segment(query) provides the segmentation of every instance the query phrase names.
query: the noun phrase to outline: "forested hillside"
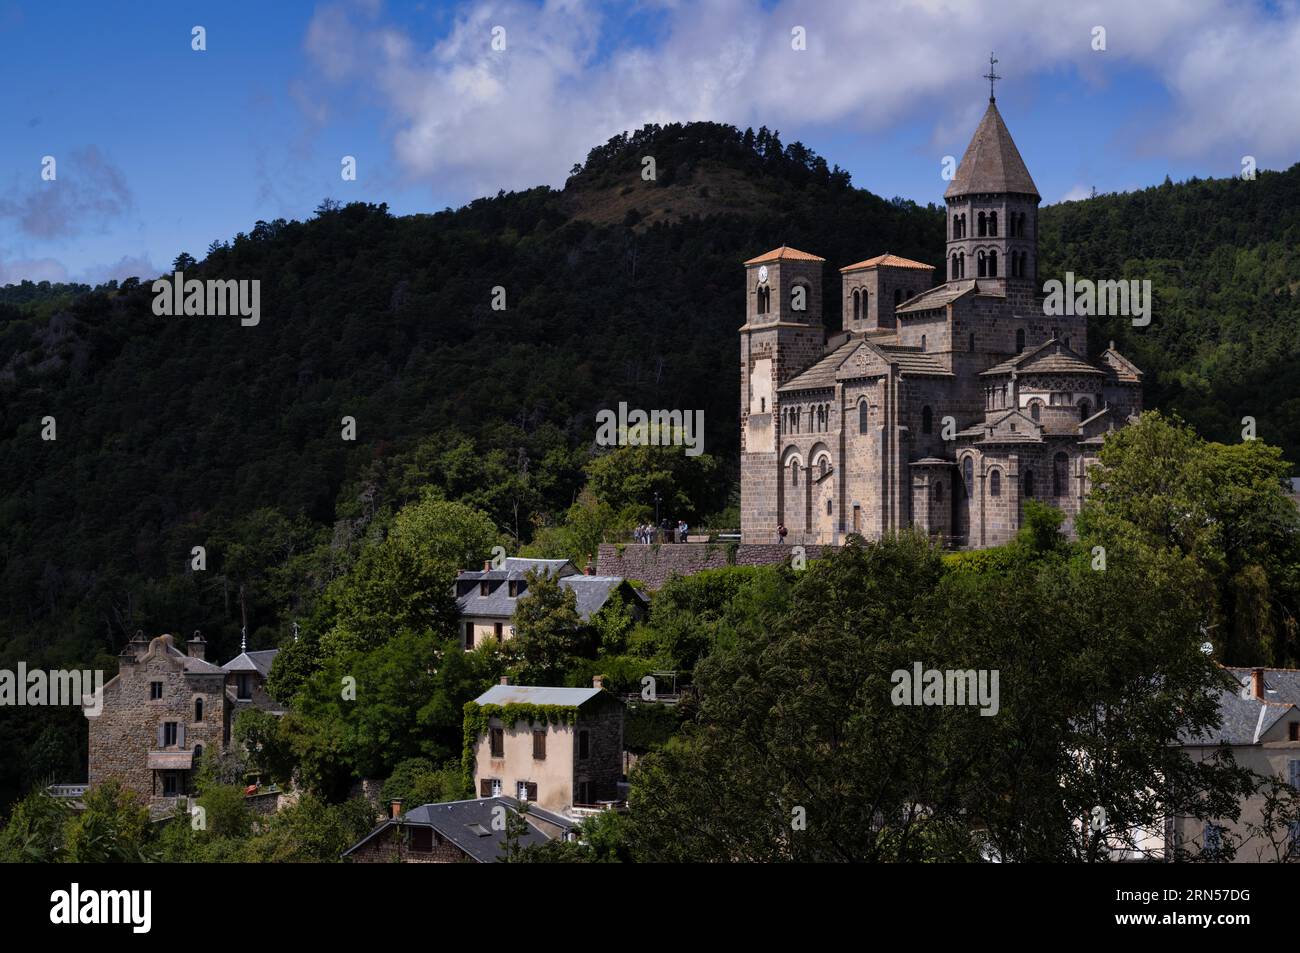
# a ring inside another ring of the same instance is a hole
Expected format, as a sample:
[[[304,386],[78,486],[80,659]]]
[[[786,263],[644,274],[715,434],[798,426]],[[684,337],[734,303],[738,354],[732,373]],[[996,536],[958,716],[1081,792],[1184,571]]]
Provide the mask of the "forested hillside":
[[[838,267],[884,251],[940,264],[944,229],[940,208],[878,198],[798,143],[784,147],[775,133],[699,123],[645,129],[595,148],[561,191],[542,188],[478,200],[459,210],[397,218],[383,206],[322,204],[309,222],[258,222],[249,233],[214,242],[200,261],[180,256],[187,277],[261,279],[261,323],[245,329],[236,317],[155,317],[149,276],[100,288],[25,285],[0,289],[0,665],[98,665],[113,672],[116,653],[134,632],[205,632],[211,657],[229,658],[245,625],[253,648],[282,644],[296,620],[308,624],[321,593],[387,530],[394,512],[427,491],[487,513],[503,544],[515,549],[571,517],[592,461],[595,413],[605,407],[703,408],[712,479],[677,504],[692,523],[728,521],[737,470],[737,329],[743,318],[742,260],[784,243],[826,256],[825,300],[838,301]],[[1300,268],[1300,167],[1248,181],[1193,182],[1051,207],[1042,216],[1043,279],[1068,270],[1089,278],[1152,278],[1157,303],[1151,328],[1098,321],[1093,346],[1112,338],[1147,371],[1147,402],[1182,414],[1207,437],[1236,442],[1243,414],[1257,417],[1260,436],[1300,460],[1300,379],[1293,368]],[[80,714],[0,712],[0,750],[30,752],[25,762],[0,765],[0,804],[36,778],[78,776]],[[192,546],[207,549],[206,571],[190,571]],[[357,440],[340,439],[344,416],[356,418]],[[642,179],[644,156],[655,157],[656,180]],[[54,417],[58,439],[42,440],[45,417]],[[491,308],[496,287],[505,289],[506,310]]]

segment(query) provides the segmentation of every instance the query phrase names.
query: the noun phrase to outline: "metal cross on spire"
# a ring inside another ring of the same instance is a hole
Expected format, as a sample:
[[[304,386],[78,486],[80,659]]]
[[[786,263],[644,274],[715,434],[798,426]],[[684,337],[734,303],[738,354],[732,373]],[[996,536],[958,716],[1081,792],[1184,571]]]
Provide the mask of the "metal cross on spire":
[[[246,627],[241,627],[241,653],[246,652]]]
[[[989,60],[990,64],[990,72],[983,77],[989,80],[990,84],[990,103],[995,102],[994,87],[995,81],[1003,78],[995,72],[994,68],[998,61],[991,51]]]

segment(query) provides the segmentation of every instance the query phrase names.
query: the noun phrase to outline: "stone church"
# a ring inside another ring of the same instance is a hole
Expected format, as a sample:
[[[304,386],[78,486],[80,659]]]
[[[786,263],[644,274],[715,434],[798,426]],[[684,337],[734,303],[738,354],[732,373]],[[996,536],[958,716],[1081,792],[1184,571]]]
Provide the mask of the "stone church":
[[[744,543],[772,543],[784,525],[788,544],[838,543],[850,532],[873,538],[911,526],[951,547],[981,548],[1009,542],[1021,525],[1027,498],[1063,509],[1069,530],[1088,489],[1087,473],[1107,433],[1141,412],[1141,372],[1112,346],[1089,359],[1084,315],[1045,315],[1037,274],[1038,192],[992,97],[946,191],[946,280],[935,285],[935,266],[884,253],[842,268],[842,330],[828,337],[823,326],[822,270],[825,258],[784,246],[746,261],[746,321],[741,330],[741,523]]]

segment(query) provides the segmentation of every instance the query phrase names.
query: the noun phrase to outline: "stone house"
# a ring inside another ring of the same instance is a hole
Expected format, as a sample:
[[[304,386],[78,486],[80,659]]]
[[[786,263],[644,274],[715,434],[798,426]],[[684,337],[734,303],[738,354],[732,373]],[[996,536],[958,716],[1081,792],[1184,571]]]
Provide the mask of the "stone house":
[[[648,599],[622,577],[595,575],[593,568],[580,574],[570,560],[560,559],[534,559],[509,557],[499,569],[486,562],[482,571],[462,571],[457,576],[454,593],[461,616],[461,640],[467,651],[489,639],[501,643],[514,635],[512,620],[517,602],[527,594],[526,573],[532,571],[558,577],[560,586],[574,592],[579,617],[585,624],[617,594],[625,598],[631,605],[634,618],[644,617]]]
[[[1279,779],[1300,790],[1300,669],[1234,668],[1224,668],[1235,684],[1222,692],[1219,701],[1221,728],[1203,737],[1185,739],[1183,749],[1196,761],[1212,758],[1221,745],[1229,746],[1236,763],[1263,777]],[[1203,822],[1187,818],[1174,818],[1169,835],[1174,842],[1190,850],[1210,848],[1230,835],[1237,845],[1235,861],[1250,863],[1275,860],[1274,846],[1261,838],[1248,836],[1247,825],[1259,823],[1263,797],[1258,795],[1245,800],[1239,820]],[[1289,831],[1277,831],[1278,838],[1289,838],[1293,861],[1300,861],[1300,822]]]
[[[622,801],[624,702],[604,690],[602,678],[596,677],[591,688],[513,686],[504,682],[489,689],[471,703],[484,716],[471,745],[474,787],[480,798],[510,796],[556,813],[576,816],[583,811],[611,806]],[[467,706],[467,735],[472,727],[472,706]]]
[[[192,791],[194,770],[204,752],[222,753],[229,746],[235,714],[244,707],[254,706],[273,711],[277,706],[265,692],[265,679],[277,650],[244,653],[224,667],[205,660],[206,642],[197,631],[181,651],[168,633],[147,642],[139,632],[119,656],[119,672],[105,684],[95,705],[82,707],[89,724],[88,784],[94,785],[113,777],[157,807]]]
[[[1088,489],[1087,474],[1107,431],[1124,425],[1142,410],[1141,372],[1112,346],[1089,359],[1085,315],[1048,313],[1037,277],[1039,193],[992,99],[946,191],[946,281],[934,285],[935,266],[885,253],[842,268],[842,330],[828,337],[823,324],[822,257],[784,246],[745,261],[746,319],[741,330],[741,531],[745,544],[777,543],[783,525],[787,544],[835,544],[851,532],[873,538],[910,527],[950,545],[977,548],[1005,544],[1019,530],[1028,498],[1063,509],[1068,532]]]
[[[576,836],[574,821],[529,804],[521,815],[518,802],[508,796],[427,804],[401,814],[400,801],[393,801],[390,817],[341,855],[353,863],[490,863],[502,860],[507,848],[506,816],[522,817],[525,827],[516,840],[520,847],[534,846],[555,838],[571,839]]]

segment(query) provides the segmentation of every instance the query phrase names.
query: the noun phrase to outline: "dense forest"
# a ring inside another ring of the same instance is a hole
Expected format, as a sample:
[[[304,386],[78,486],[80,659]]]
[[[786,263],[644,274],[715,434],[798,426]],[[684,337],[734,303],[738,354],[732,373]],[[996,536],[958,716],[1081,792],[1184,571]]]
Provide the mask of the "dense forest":
[[[733,526],[737,459],[736,331],[744,311],[740,261],[783,243],[826,256],[825,299],[838,301],[838,266],[885,251],[940,264],[944,229],[941,208],[874,196],[799,143],[782,144],[776,132],[696,123],[647,127],[594,148],[561,191],[543,188],[485,198],[434,214],[394,217],[385,206],[323,202],[309,222],[270,221],[176,261],[187,277],[261,280],[261,324],[243,328],[236,317],[155,317],[149,275],[100,287],[25,283],[0,289],[0,665],[98,666],[115,671],[115,655],[134,632],[205,632],[211,657],[230,658],[245,627],[253,649],[288,644],[294,624],[337,627],[341,609],[330,586],[365,568],[405,506],[430,498],[462,504],[487,517],[483,537],[515,551],[590,544],[661,488],[693,525]],[[1243,415],[1256,417],[1260,437],[1300,460],[1300,383],[1294,365],[1300,258],[1300,166],[1253,180],[1189,181],[1043,209],[1040,275],[1151,278],[1156,298],[1153,324],[1143,329],[1099,319],[1089,334],[1094,349],[1112,337],[1146,372],[1147,403],[1182,415],[1204,438],[1238,443]],[[689,474],[661,459],[649,482],[610,472],[593,443],[595,412],[622,401],[633,407],[704,408],[706,454]],[[0,765],[0,804],[40,779],[83,776],[85,728],[79,712],[0,712],[0,750],[28,754]],[[356,419],[356,440],[341,439],[343,417]],[[206,569],[193,570],[195,546],[206,548]],[[647,154],[655,158],[654,180],[642,177]],[[57,439],[42,439],[52,417]]]

